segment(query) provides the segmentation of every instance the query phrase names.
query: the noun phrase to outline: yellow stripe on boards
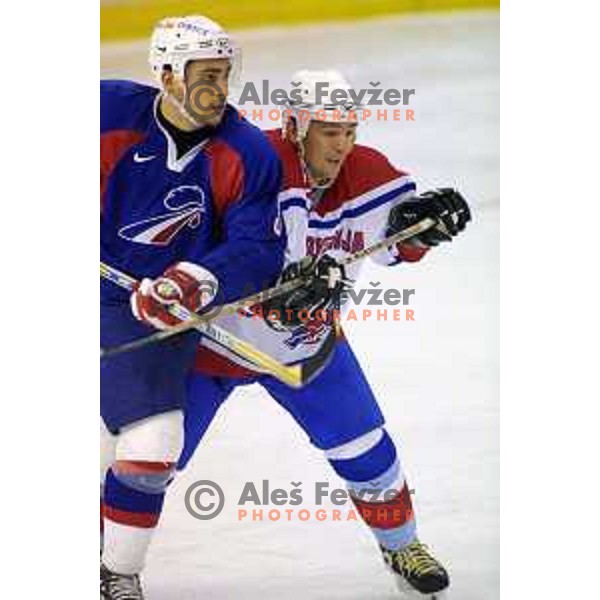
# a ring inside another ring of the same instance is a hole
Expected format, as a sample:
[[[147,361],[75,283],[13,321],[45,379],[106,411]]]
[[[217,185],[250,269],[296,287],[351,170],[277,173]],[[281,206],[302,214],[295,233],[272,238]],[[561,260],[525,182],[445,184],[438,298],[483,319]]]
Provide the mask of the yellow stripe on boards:
[[[101,0],[101,41],[127,40],[145,38],[149,36],[155,23],[165,16],[179,16],[191,14],[203,14],[219,22],[227,29],[239,29],[278,25],[291,25],[326,21],[351,20],[391,14],[488,8],[499,8],[500,0],[300,0],[254,0],[247,2],[239,0]]]

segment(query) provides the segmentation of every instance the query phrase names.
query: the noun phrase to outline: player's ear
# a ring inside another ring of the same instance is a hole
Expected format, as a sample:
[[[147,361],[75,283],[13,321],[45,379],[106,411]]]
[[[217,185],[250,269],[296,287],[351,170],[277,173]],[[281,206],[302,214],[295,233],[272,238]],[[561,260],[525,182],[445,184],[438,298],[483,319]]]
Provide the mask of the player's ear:
[[[174,83],[174,76],[172,70],[168,68],[163,68],[161,75],[161,81],[164,89],[168,92],[172,90]]]

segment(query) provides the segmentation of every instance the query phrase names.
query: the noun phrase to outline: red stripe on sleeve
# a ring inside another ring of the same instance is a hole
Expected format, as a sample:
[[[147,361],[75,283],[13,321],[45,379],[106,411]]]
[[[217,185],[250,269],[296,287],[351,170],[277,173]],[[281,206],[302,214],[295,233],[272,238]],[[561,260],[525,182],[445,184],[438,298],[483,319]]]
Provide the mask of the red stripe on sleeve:
[[[231,147],[221,140],[213,140],[206,149],[210,162],[210,178],[213,195],[213,204],[217,220],[222,218],[228,207],[242,197],[244,186],[244,169],[241,157]]]
[[[109,176],[116,165],[129,148],[143,140],[145,135],[139,132],[128,130],[115,130],[100,135],[100,189],[101,211],[103,206],[105,189]]]

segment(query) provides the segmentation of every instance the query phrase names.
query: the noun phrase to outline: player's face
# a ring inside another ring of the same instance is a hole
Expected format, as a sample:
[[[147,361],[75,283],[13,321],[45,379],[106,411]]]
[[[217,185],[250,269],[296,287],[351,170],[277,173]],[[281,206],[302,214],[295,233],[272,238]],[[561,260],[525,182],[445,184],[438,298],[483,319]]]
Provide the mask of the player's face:
[[[216,126],[221,121],[226,104],[226,100],[229,90],[229,76],[231,65],[229,59],[206,59],[193,61],[186,66],[185,73],[186,86],[184,92],[184,86],[173,81],[173,87],[169,90],[179,101],[183,103],[188,113],[197,121],[199,126],[206,125]]]
[[[304,155],[311,177],[320,185],[326,184],[334,180],[338,175],[344,161],[352,150],[356,139],[356,123],[329,123],[317,121],[312,121],[304,141]]]
[[[229,76],[232,65],[228,59],[195,60],[187,65],[186,70],[187,95],[186,99],[188,110],[201,124],[216,126],[221,121],[226,103],[226,99],[229,92]]]

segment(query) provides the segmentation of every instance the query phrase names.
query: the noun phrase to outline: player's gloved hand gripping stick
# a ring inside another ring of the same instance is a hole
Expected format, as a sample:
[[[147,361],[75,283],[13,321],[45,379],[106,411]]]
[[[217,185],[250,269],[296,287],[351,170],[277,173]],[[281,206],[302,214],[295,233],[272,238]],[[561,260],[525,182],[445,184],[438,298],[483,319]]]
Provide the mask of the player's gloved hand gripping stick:
[[[306,281],[306,277],[300,277],[238,300],[231,303],[212,308],[206,315],[198,315],[176,305],[172,305],[173,315],[183,320],[178,325],[159,331],[148,336],[113,348],[101,349],[101,358],[107,358],[127,351],[131,351],[163,340],[198,327],[209,324],[214,319],[220,316],[235,314],[242,308],[253,306],[287,293],[303,285]],[[349,265],[377,252],[414,237],[439,224],[437,220],[430,218],[425,218],[411,226],[343,259],[340,264],[344,266]],[[136,284],[136,280],[106,264],[100,262],[100,273],[102,277],[132,292]],[[230,337],[234,337],[219,327],[211,325],[211,329],[215,329]],[[229,348],[213,337],[210,338]],[[249,344],[243,342],[247,346],[254,348]],[[240,353],[244,358],[248,357]],[[324,343],[323,348],[328,345]],[[257,364],[255,360],[249,359]]]
[[[386,235],[392,235],[409,227],[425,218],[434,218],[437,222],[437,226],[429,229],[416,236],[412,242],[428,247],[436,246],[442,242],[449,242],[464,229],[471,218],[471,211],[463,196],[456,190],[452,188],[439,188],[423,193],[415,198],[397,204],[390,210],[388,218],[388,229]]]
[[[305,284],[286,294],[280,295],[261,304],[266,324],[276,331],[293,330],[311,321],[319,320],[325,324],[331,324],[333,315],[339,314],[342,300],[346,291],[352,287],[353,282],[346,277],[345,269],[339,262],[326,254],[319,257],[307,256],[299,261],[288,264],[281,274],[278,281],[280,284],[299,279],[305,280]]]

